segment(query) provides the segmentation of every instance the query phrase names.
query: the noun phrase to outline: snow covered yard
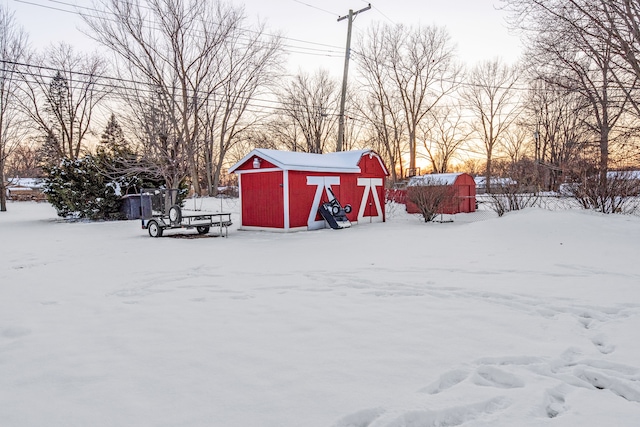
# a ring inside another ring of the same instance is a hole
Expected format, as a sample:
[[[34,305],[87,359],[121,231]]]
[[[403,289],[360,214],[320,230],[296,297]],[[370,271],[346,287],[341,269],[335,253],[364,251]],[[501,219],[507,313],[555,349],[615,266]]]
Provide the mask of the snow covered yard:
[[[350,229],[279,234],[230,230],[230,237],[181,238],[150,238],[137,222],[69,223],[58,220],[49,204],[13,203],[0,216],[0,426],[239,426],[305,427],[496,426],[637,426],[640,419],[640,218],[614,215],[604,216],[582,211],[548,211],[532,209],[481,222],[428,224],[398,211],[387,223],[354,226]],[[221,201],[207,200],[215,208]]]

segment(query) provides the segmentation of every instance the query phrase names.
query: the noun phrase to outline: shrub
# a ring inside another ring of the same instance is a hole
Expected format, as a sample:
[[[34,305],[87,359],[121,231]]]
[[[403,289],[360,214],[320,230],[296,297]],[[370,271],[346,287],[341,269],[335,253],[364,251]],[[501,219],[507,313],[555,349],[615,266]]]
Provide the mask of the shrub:
[[[420,182],[414,185],[410,185],[407,189],[407,199],[416,205],[425,222],[431,222],[437,215],[441,206],[452,202],[455,197],[455,192],[453,187],[437,180],[437,179],[426,178],[420,180]]]
[[[103,219],[122,219],[119,209],[120,205],[119,187],[116,183],[107,180],[100,172],[100,168],[94,157],[87,156],[76,160],[62,159],[58,165],[45,167],[46,177],[44,181],[44,190],[48,200],[56,209],[58,216],[67,218],[88,219],[94,220]]]
[[[606,176],[606,181],[603,183],[599,174],[595,173],[587,174],[585,173],[579,181],[564,185],[563,190],[565,193],[577,200],[580,205],[585,209],[592,209],[604,213],[619,213],[632,212],[638,209],[637,202],[637,198],[640,194],[640,175],[631,171],[609,171]]]
[[[522,184],[515,182],[499,184],[492,188],[492,193],[489,194],[490,200],[490,205],[493,211],[502,216],[507,212],[514,211],[536,206],[539,200],[539,195],[534,192],[529,192],[529,188]]]

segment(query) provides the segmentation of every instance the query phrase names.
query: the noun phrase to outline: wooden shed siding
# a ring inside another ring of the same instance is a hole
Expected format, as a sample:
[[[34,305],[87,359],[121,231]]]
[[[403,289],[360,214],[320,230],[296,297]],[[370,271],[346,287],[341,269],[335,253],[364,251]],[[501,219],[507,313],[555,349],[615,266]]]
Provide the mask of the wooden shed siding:
[[[274,172],[246,173],[241,175],[242,199],[242,225],[249,226],[280,228],[284,227],[283,171],[272,171]]]
[[[359,166],[361,170],[360,177],[385,177],[386,175],[385,171],[382,166],[379,159],[375,156],[370,156],[365,154],[361,159],[359,163]]]

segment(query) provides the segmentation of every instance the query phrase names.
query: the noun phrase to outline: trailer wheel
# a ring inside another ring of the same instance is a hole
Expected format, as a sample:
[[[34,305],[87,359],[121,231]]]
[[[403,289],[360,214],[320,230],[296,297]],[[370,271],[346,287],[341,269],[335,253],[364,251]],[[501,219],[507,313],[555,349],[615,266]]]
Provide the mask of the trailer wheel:
[[[334,205],[331,207],[333,215],[337,215],[339,213],[340,209],[340,207],[335,205]]]
[[[150,237],[161,237],[163,233],[163,228],[154,220],[153,220],[149,222],[147,226]]]
[[[178,224],[180,223],[182,219],[182,215],[180,206],[176,205],[172,205],[169,211],[169,217],[171,224]]]
[[[210,228],[209,226],[197,226],[196,229],[199,235],[200,234],[205,234],[209,232]]]
[[[349,214],[350,212],[351,214],[352,208],[353,207],[349,204],[348,204],[344,207],[345,213]]]

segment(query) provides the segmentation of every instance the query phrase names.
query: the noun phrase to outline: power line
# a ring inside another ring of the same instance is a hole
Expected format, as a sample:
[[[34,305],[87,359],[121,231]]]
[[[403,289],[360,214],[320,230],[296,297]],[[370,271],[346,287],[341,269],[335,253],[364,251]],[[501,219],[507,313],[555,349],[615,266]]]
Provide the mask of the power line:
[[[1,63],[17,66],[62,73],[79,76],[95,78],[97,80],[91,84],[97,86],[92,90],[97,93],[107,94],[113,92],[106,89],[121,90],[120,95],[126,97],[130,95],[130,92],[133,88],[138,93],[145,93],[151,95],[157,95],[157,91],[154,87],[153,83],[108,76],[99,74],[57,69],[58,68],[16,62],[4,60],[0,60]],[[281,100],[267,99],[256,97],[242,96],[238,96],[237,100],[247,101],[247,105],[258,108],[286,111],[303,105],[295,102],[288,103]],[[0,72],[5,71],[10,71],[23,76],[43,79],[53,77],[44,74],[26,70],[15,71],[17,70],[0,69]],[[223,96],[218,93],[201,90],[193,93],[191,95],[214,96]],[[43,82],[36,80],[27,81],[27,82],[40,84]],[[329,110],[328,114],[337,116],[337,112]],[[169,87],[170,91],[180,89],[176,87]],[[126,83],[137,85],[134,88]],[[101,79],[106,81],[98,81]],[[264,103],[268,105],[258,104]]]
[[[326,13],[335,16],[339,16],[338,14],[331,12],[313,5],[303,2],[299,0],[292,0],[295,2],[309,7]]]
[[[365,0],[360,0],[364,3],[367,3],[371,5],[371,7],[387,20],[394,25],[396,25],[396,23],[378,8],[374,5]]]
[[[235,26],[233,28],[254,34],[272,37],[297,43],[301,43],[316,46],[325,47],[331,49],[323,49],[312,47],[292,45],[293,44],[283,44],[282,47],[296,50],[292,50],[282,49],[288,53],[335,57],[341,57],[341,52],[342,48],[337,46],[295,38],[272,34],[265,32],[261,32],[246,28]],[[26,0],[14,0],[14,1],[36,7],[49,9],[83,17],[87,17],[107,21],[117,22],[116,20],[103,16],[81,12],[76,9],[83,9],[101,14],[105,12],[97,9],[84,6],[79,6],[66,2],[55,0],[48,0],[54,3],[71,7],[77,10],[72,10],[36,3]],[[156,27],[148,24],[143,27],[152,30],[160,30]],[[217,26],[221,25],[217,23],[210,23]],[[311,52],[303,52],[308,49]],[[251,40],[245,38],[243,40]]]

